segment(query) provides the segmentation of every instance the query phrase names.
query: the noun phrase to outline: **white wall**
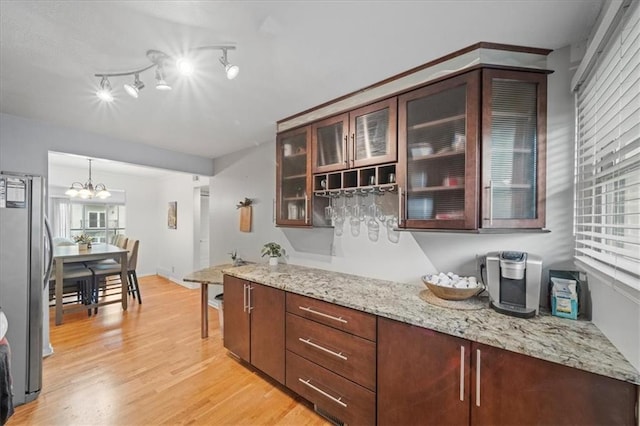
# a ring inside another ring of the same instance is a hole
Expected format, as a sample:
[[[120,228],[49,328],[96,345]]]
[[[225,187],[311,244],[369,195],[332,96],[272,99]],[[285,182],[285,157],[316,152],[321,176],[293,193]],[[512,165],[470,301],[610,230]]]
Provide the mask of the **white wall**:
[[[389,243],[383,230],[377,243],[369,241],[365,231],[353,238],[346,227],[343,237],[334,237],[332,229],[313,228],[309,229],[276,228],[273,223],[273,200],[275,196],[275,141],[214,160],[214,176],[210,179],[211,201],[211,265],[229,262],[228,252],[236,248],[240,256],[249,260],[260,261],[260,249],[267,241],[277,241],[287,249],[287,262],[308,266],[403,282],[419,281],[421,275],[437,271],[454,271],[464,274],[474,274],[476,265],[475,256],[494,250],[519,250],[542,255],[545,272],[542,283],[547,283],[546,271],[551,267],[563,267],[572,260],[573,171],[574,131],[573,99],[570,90],[571,66],[569,47],[553,52],[548,58],[548,67],[556,71],[548,78],[547,185],[547,228],[551,233],[518,233],[495,235],[429,232],[402,232],[399,244]],[[625,342],[638,342],[638,322],[630,325],[617,315],[598,311],[595,324],[607,324],[603,331],[628,359],[637,364],[637,352]],[[234,205],[244,197],[255,198],[253,229],[252,233],[241,233],[238,229],[238,214]],[[593,303],[605,303],[600,301],[597,294]]]
[[[183,277],[195,270],[199,269],[199,258],[195,256],[194,243],[194,218],[200,213],[199,198],[194,196],[194,183],[192,175],[175,174],[171,176],[160,179],[159,206],[158,211],[162,218],[162,222],[158,230],[158,253],[157,262],[159,274],[190,288],[200,287],[195,284],[182,281]],[[169,229],[167,223],[168,202],[177,201],[177,229]]]

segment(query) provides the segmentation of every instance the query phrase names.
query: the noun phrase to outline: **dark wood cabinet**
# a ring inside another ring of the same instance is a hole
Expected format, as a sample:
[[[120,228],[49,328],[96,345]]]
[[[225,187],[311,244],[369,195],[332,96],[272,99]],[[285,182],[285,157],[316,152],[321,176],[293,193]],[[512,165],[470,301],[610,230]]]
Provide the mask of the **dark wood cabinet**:
[[[400,225],[406,228],[437,229],[543,228],[545,224],[546,153],[546,73],[483,68],[441,81],[405,94],[399,97],[399,177],[404,195],[401,200]]]
[[[376,103],[364,106],[355,110],[325,119],[312,124],[312,173],[321,173],[386,163],[395,162],[397,158],[397,99],[393,97]]]
[[[247,290],[248,282],[232,276],[224,275],[223,281],[224,307],[224,347],[243,360],[250,361],[250,318],[246,310],[247,300]]]
[[[312,178],[310,170],[311,160],[311,126],[307,126],[278,134],[276,145],[276,224],[282,226],[311,226]]]
[[[285,321],[284,317],[285,307],[285,293],[281,290],[226,275],[224,275],[224,293],[225,297],[224,314],[224,346],[231,352],[281,383],[285,384]]]
[[[540,73],[487,69],[483,71],[482,84],[482,228],[543,228],[545,224],[546,176],[546,99],[547,75]]]
[[[478,186],[479,164],[478,156],[480,71],[475,71],[436,83],[408,93],[399,97],[399,148],[398,181],[403,187],[405,196],[401,198],[400,226],[408,228],[457,229],[474,229],[478,227]]]
[[[384,318],[378,318],[378,399],[377,416],[379,425],[464,425],[469,423],[470,373],[470,342],[464,339],[453,337],[427,329],[402,323]]]
[[[414,425],[445,424],[465,425],[636,425],[635,409],[638,398],[636,385],[505,350],[387,319],[378,318],[378,359],[377,416],[379,425]]]
[[[311,402],[324,413],[346,424],[367,425],[375,424],[376,410],[376,316],[330,303],[291,293],[286,293],[286,386]]]
[[[637,399],[637,387],[632,384],[493,347],[473,342],[472,346],[471,413],[471,425],[493,425],[506,424],[531,425],[636,425],[635,410]]]

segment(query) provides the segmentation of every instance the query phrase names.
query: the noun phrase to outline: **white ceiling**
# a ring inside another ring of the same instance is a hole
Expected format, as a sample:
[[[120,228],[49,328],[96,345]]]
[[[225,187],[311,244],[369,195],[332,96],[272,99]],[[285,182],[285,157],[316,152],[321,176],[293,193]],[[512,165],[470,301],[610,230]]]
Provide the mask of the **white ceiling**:
[[[0,111],[150,145],[211,158],[273,140],[276,121],[480,41],[504,43],[554,49],[586,39],[601,7],[603,0],[435,1],[1,1],[0,6]],[[100,103],[94,94],[99,82],[93,73],[126,71],[149,64],[144,53],[151,48],[177,55],[183,48],[222,43],[236,44],[237,50],[229,52],[229,60],[240,65],[240,75],[233,81],[226,80],[216,52],[211,54],[208,70],[200,70],[189,82],[170,77],[175,89],[168,93],[153,89],[153,69],[140,75],[147,85],[137,100],[127,96],[121,86],[131,78],[112,78],[116,99],[112,104]]]

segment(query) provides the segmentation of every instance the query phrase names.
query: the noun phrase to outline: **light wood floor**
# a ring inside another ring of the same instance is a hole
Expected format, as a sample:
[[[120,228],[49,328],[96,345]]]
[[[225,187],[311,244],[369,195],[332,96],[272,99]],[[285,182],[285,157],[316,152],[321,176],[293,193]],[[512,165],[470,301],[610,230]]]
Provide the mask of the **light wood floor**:
[[[118,304],[102,307],[96,317],[87,317],[86,312],[64,316],[64,324],[56,326],[51,322],[51,340],[55,353],[44,360],[43,390],[38,399],[18,408],[6,426],[27,425],[148,425],[165,424],[242,425],[328,425],[326,421],[312,411],[308,406],[263,376],[251,371],[228,355],[221,342],[217,310],[209,308],[209,339],[200,339],[199,290],[189,290],[158,276],[140,278],[143,305],[139,305],[131,299],[128,311],[124,313]]]

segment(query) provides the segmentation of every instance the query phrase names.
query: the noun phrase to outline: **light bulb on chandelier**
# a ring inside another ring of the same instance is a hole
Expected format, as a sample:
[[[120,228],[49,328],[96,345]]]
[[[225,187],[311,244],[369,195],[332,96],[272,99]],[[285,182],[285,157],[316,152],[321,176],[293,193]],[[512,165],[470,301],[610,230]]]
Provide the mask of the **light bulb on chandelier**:
[[[194,53],[203,51],[218,50],[222,51],[222,56],[218,59],[224,68],[226,76],[230,80],[236,78],[239,72],[239,67],[229,62],[227,56],[228,50],[235,50],[235,46],[229,45],[214,45],[192,48],[187,50],[185,54],[177,59],[159,50],[148,50],[146,55],[151,64],[135,70],[118,73],[99,73],[94,75],[101,78],[100,87],[96,94],[102,101],[111,102],[114,100],[113,91],[110,83],[109,78],[130,76],[135,75],[134,83],[125,83],[124,88],[127,93],[134,98],[138,98],[141,91],[145,86],[139,78],[139,74],[155,67],[155,85],[158,90],[168,91],[173,89],[167,80],[167,71],[171,73],[174,69],[180,74],[186,76],[190,76],[194,74],[195,70]]]

